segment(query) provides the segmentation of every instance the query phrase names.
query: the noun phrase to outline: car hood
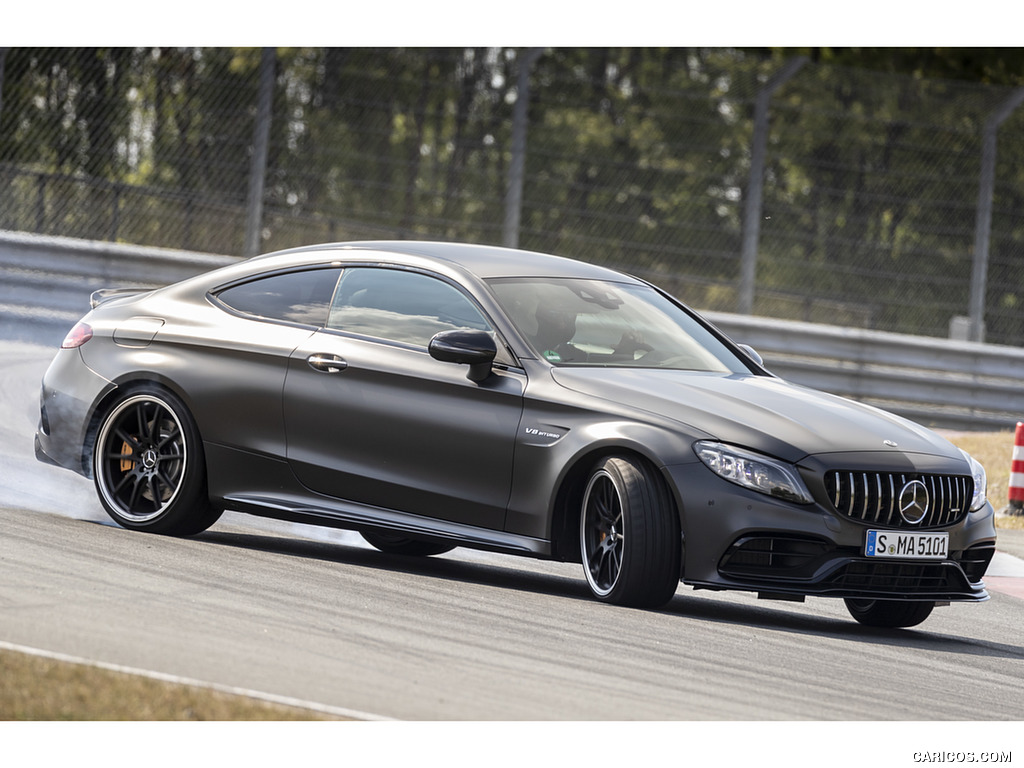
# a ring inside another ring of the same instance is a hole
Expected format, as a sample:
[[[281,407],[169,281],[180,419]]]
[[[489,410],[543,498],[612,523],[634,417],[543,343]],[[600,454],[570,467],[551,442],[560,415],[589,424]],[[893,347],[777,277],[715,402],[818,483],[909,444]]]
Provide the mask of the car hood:
[[[552,369],[555,382],[568,389],[668,418],[692,429],[696,438],[702,433],[720,441],[753,449],[795,463],[812,454],[897,451],[963,460],[959,450],[932,431],[900,417],[866,405],[793,384],[774,377],[626,368],[562,368]],[[896,449],[883,441],[896,442]]]

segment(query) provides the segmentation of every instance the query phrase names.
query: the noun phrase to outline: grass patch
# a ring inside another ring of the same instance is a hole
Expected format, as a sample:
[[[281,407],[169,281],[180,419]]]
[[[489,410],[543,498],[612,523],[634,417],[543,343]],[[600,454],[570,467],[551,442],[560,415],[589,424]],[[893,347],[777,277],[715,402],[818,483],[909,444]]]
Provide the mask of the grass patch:
[[[1008,504],[1008,488],[1015,434],[1012,430],[1003,432],[973,433],[960,433],[947,435],[947,439],[970,454],[985,467],[988,484],[988,498],[997,512],[1001,512]],[[1024,529],[1024,516],[1013,516],[999,515],[996,519],[996,528]]]
[[[145,677],[0,649],[0,720],[9,721],[301,721],[338,719],[322,713],[295,707],[290,707],[199,687],[166,682]]]

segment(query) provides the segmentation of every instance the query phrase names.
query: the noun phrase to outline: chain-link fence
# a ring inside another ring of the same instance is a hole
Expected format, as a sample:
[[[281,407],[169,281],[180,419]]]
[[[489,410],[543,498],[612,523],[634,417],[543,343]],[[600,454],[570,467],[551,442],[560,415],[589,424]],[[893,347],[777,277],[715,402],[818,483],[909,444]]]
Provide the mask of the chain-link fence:
[[[280,49],[267,58],[257,49],[11,49],[0,53],[0,228],[242,255],[248,227],[256,226],[260,251],[333,239],[418,238],[509,243],[618,267],[655,281],[698,308],[940,336],[986,324],[988,342],[1019,345],[1024,341],[1024,107],[1013,89],[872,73],[805,62],[783,62],[728,49]],[[261,60],[273,66],[266,119],[260,121]],[[268,130],[265,154],[260,148],[260,128]]]

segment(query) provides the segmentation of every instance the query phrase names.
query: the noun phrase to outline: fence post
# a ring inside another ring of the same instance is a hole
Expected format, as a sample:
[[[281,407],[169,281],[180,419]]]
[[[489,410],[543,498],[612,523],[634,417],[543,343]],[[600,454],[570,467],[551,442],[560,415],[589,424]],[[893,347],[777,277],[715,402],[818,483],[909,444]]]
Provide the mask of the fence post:
[[[38,183],[36,202],[36,234],[45,234],[46,202],[46,190],[47,174],[41,172],[36,175]]]
[[[111,242],[116,242],[118,237],[120,220],[121,206],[121,198],[123,183],[116,182],[112,185],[114,193],[114,198],[112,207],[111,228],[108,238]]]
[[[985,122],[982,139],[982,155],[976,221],[975,237],[969,305],[969,326],[968,337],[970,341],[983,342],[991,224],[997,153],[997,133],[999,127],[1024,100],[1024,88],[1014,91]]]
[[[503,245],[512,248],[518,247],[522,203],[528,118],[528,109],[530,93],[529,77],[533,64],[542,52],[542,48],[530,48],[520,54],[518,65],[517,88],[513,114],[511,157],[509,167],[509,175],[505,201],[505,213],[503,225]]]
[[[245,240],[243,255],[247,258],[258,255],[262,225],[263,196],[267,161],[276,57],[275,48],[263,48],[261,54],[259,100],[254,132],[254,148],[250,167],[249,186],[247,202]]]
[[[3,96],[4,76],[5,62],[9,47],[0,47],[0,119],[2,119],[3,109]]]
[[[768,133],[768,110],[771,98],[775,91],[793,77],[808,61],[807,57],[797,57],[787,61],[780,70],[773,75],[759,92],[755,103],[754,126],[751,150],[751,166],[744,208],[741,263],[737,313],[749,315],[753,312],[756,268],[762,206],[765,158]]]

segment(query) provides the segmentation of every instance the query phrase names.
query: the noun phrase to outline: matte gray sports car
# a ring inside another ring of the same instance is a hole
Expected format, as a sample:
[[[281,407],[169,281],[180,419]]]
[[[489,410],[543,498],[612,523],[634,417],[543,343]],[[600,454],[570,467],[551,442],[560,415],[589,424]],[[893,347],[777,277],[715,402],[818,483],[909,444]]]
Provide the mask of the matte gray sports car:
[[[36,455],[94,479],[100,501],[113,519],[127,528],[173,535],[195,535],[212,525],[224,510],[351,529],[385,552],[426,556],[462,546],[583,563],[587,584],[598,599],[622,605],[660,606],[672,597],[680,581],[698,588],[749,590],[767,598],[840,597],[858,621],[878,626],[911,626],[924,620],[936,604],[988,599],[981,579],[994,553],[995,529],[982,466],[933,432],[879,410],[786,383],[765,371],[753,350],[738,346],[673,298],[642,281],[599,267],[542,254],[491,247],[420,242],[369,242],[318,246],[265,255],[147,293],[99,291],[92,310],[69,334],[44,377]]]

